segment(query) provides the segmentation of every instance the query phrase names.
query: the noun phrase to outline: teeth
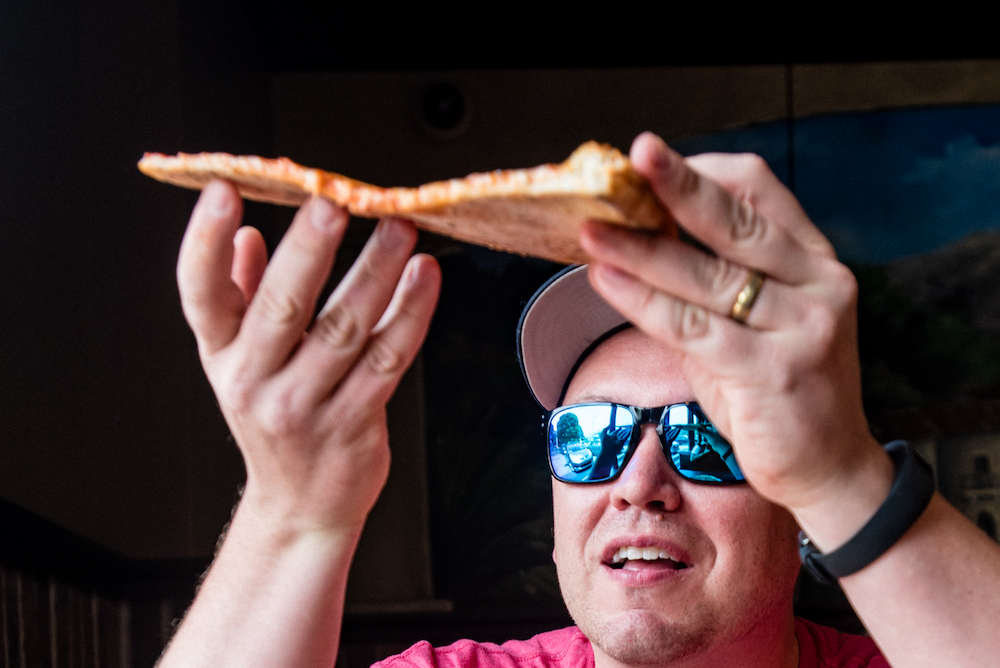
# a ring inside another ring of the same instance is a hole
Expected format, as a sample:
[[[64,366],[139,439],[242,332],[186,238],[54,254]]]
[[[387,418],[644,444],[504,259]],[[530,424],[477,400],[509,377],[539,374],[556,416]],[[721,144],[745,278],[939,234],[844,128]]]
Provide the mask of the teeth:
[[[654,547],[646,547],[642,548],[631,546],[622,546],[614,555],[611,562],[617,564],[629,560],[639,560],[654,561],[658,559],[664,559],[678,562],[680,561],[663,549]]]

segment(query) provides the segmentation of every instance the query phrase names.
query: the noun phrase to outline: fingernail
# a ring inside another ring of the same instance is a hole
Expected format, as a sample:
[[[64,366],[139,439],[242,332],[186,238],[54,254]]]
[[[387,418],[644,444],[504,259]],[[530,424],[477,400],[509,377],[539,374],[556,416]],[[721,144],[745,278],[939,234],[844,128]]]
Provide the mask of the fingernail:
[[[655,168],[663,170],[669,167],[674,161],[677,154],[656,134],[649,132],[644,132],[637,138],[636,143],[642,141],[650,143],[650,149],[648,155],[650,161]]]
[[[396,249],[408,243],[410,235],[407,225],[402,221],[395,219],[383,219],[379,224],[377,230],[379,243],[386,249]]]
[[[420,266],[422,263],[412,260],[406,266],[402,281],[406,286],[411,287],[419,282],[421,273]]]
[[[323,197],[314,196],[308,201],[310,220],[313,225],[320,229],[324,229],[328,228],[335,217],[336,213],[335,207]]]
[[[591,270],[596,272],[597,276],[597,280],[612,288],[618,288],[623,286],[632,281],[632,277],[616,267],[610,265],[600,264],[601,265],[592,266]]]
[[[234,206],[234,199],[225,184],[219,181],[211,181],[203,190],[198,203],[203,205],[212,216],[216,217],[227,217],[232,213]]]

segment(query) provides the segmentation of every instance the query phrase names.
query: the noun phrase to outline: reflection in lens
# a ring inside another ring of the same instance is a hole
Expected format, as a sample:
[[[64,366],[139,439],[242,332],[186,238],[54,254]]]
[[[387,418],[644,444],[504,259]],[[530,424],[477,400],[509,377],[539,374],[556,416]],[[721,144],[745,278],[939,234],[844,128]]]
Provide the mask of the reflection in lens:
[[[564,407],[553,412],[548,423],[548,442],[550,466],[554,477],[565,482],[603,482],[615,477],[627,458],[632,441],[639,436],[633,432],[638,413],[626,406],[606,404],[586,404]],[[692,402],[667,406],[660,417],[659,428],[663,444],[674,467],[681,476],[690,480],[709,483],[736,483],[745,479],[738,466],[732,446],[710,422],[697,404]],[[655,419],[655,409],[642,409],[644,415],[653,412],[648,419]]]
[[[623,461],[630,440],[631,432],[631,426],[615,427],[609,426],[602,430],[599,436],[601,445],[599,454],[588,480],[593,481],[605,480],[615,476]]]
[[[619,469],[628,449],[633,421],[632,413],[625,407],[609,404],[569,406],[555,411],[549,420],[549,453],[551,469],[556,478],[568,482],[600,482],[613,477]]]
[[[738,466],[732,446],[707,419],[704,414],[696,404],[671,406],[664,414],[662,427],[665,439],[669,446],[671,461],[682,476],[695,481],[729,483],[745,480]]]

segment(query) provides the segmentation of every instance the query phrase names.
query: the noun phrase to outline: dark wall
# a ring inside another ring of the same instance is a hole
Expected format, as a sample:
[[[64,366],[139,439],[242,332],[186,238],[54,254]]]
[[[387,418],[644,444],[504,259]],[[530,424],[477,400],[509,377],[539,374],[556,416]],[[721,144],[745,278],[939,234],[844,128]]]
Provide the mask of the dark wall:
[[[4,3],[0,8],[0,200],[0,281],[3,316],[0,320],[0,453],[0,495],[126,554],[141,557],[185,556],[210,553],[241,474],[238,459],[215,412],[180,312],[173,276],[175,256],[193,194],[165,189],[140,175],[133,165],[145,150],[171,151],[229,146],[231,150],[266,151],[268,146],[266,94],[262,74],[247,67],[254,57],[246,29],[239,31],[239,12],[213,3],[100,1]]]

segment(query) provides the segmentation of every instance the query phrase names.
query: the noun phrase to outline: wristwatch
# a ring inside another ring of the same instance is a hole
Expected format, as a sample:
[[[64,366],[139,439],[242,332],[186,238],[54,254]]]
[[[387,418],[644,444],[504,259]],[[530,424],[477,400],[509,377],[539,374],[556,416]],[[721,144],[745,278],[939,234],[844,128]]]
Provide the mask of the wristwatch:
[[[856,572],[869,565],[896,543],[917,520],[929,504],[935,490],[934,478],[930,467],[906,441],[893,441],[884,447],[895,465],[896,476],[888,496],[868,522],[850,539],[839,548],[828,554],[821,553],[803,532],[799,532],[799,550],[802,563],[817,581],[827,584]]]

